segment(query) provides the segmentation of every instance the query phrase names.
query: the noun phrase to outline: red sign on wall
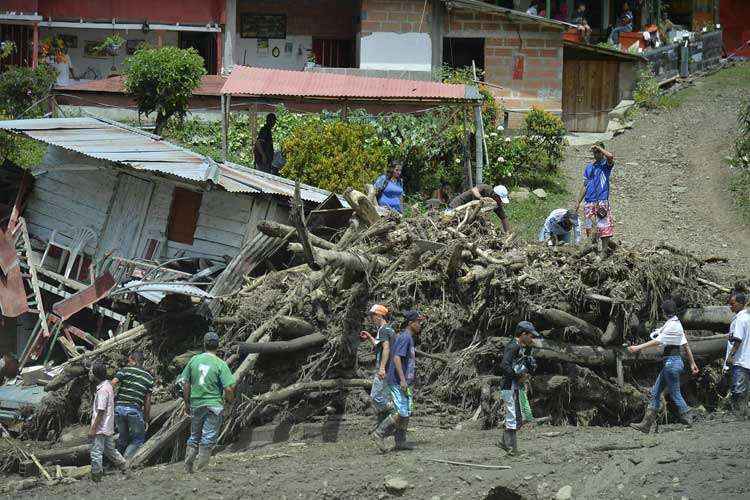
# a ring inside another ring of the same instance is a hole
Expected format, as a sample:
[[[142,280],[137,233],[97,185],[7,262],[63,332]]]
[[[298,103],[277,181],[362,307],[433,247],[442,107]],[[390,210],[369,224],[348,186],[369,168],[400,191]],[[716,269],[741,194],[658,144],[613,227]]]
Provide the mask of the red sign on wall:
[[[514,54],[513,59],[513,73],[512,80],[522,80],[524,74],[525,56],[522,54]]]

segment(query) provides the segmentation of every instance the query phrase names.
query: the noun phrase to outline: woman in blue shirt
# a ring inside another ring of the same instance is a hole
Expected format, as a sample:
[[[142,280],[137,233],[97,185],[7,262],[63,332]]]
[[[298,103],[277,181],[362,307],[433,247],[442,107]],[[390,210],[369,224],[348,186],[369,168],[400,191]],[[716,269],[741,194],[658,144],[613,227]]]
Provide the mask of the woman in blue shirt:
[[[404,192],[403,183],[401,177],[401,164],[394,163],[385,174],[378,177],[373,184],[375,188],[377,201],[379,205],[393,210],[399,213],[403,212],[402,204]]]

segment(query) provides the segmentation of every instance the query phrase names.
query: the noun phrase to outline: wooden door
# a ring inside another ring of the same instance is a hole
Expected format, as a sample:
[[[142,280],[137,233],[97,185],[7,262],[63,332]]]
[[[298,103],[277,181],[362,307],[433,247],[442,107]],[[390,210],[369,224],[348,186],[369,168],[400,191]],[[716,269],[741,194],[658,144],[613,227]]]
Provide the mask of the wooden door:
[[[605,132],[608,124],[608,113],[617,105],[619,98],[619,62],[603,60],[565,60],[563,74],[563,119],[567,130],[575,132]]]
[[[110,251],[119,256],[126,258],[137,257],[139,238],[155,186],[153,182],[125,174],[121,174],[118,179],[113,199],[97,250],[96,258],[100,259]]]

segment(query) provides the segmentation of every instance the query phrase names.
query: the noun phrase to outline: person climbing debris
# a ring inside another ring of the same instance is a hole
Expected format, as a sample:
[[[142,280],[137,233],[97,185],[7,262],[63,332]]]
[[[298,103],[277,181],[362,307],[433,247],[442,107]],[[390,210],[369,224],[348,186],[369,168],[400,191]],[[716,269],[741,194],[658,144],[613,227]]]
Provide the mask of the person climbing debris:
[[[532,323],[527,321],[520,321],[515,328],[515,338],[505,346],[501,369],[504,376],[501,388],[501,396],[505,406],[505,428],[500,445],[510,456],[518,453],[517,442],[517,432],[523,425],[524,419],[519,396],[519,391],[530,376],[536,369],[536,363],[532,355],[532,347],[534,338],[541,337]]]
[[[154,378],[143,366],[144,353],[140,351],[134,351],[128,358],[128,364],[117,372],[112,382],[113,387],[117,390],[115,401],[115,421],[118,434],[117,447],[126,459],[132,457],[145,441],[146,427],[150,419],[151,395],[154,384]]]
[[[375,303],[368,311],[368,321],[377,329],[374,337],[367,331],[360,332],[360,339],[371,343],[375,351],[376,361],[376,369],[370,394],[376,413],[376,425],[380,424],[389,414],[393,408],[386,379],[389,362],[391,341],[395,336],[395,332],[387,320],[389,312],[385,306]]]
[[[676,314],[676,303],[671,299],[662,301],[661,308],[666,320],[663,326],[651,333],[651,340],[642,344],[627,347],[630,353],[637,353],[648,348],[660,345],[664,346],[663,357],[663,367],[650,393],[650,400],[642,421],[638,423],[631,424],[631,427],[645,433],[649,433],[655,421],[661,402],[661,394],[666,390],[677,407],[679,414],[678,422],[691,426],[693,418],[690,410],[682,395],[680,387],[680,375],[684,369],[681,351],[684,347],[693,376],[699,374],[699,369],[695,361],[681,323]]]
[[[180,377],[183,381],[183,398],[186,412],[191,416],[190,436],[188,440],[185,461],[185,468],[188,473],[204,468],[208,463],[213,449],[216,444],[224,413],[224,405],[233,401],[236,381],[227,364],[217,356],[219,337],[215,331],[208,331],[204,337],[204,352],[193,356],[185,367]]]
[[[409,310],[404,313],[406,324],[404,330],[397,335],[393,341],[390,353],[390,362],[388,368],[387,380],[393,404],[396,411],[383,420],[371,435],[381,452],[386,452],[389,448],[384,440],[392,434],[394,437],[396,450],[402,450],[409,449],[406,440],[406,435],[411,414],[413,410],[413,387],[416,370],[416,360],[415,337],[419,336],[422,328],[422,324],[427,318],[417,310]]]
[[[89,378],[92,383],[96,384],[96,390],[92,405],[92,416],[88,435],[92,440],[90,451],[91,471],[91,479],[96,482],[100,481],[103,475],[103,457],[105,457],[124,473],[128,468],[126,461],[115,446],[114,437],[114,425],[115,419],[114,415],[115,401],[114,390],[111,383],[107,378],[107,368],[102,362],[95,362],[90,369]]]
[[[731,392],[730,407],[733,412],[743,418],[748,416],[748,403],[750,396],[750,312],[747,308],[747,299],[745,294],[741,292],[735,292],[730,299],[729,303],[731,311],[735,313],[730,325],[729,334],[729,341],[731,345],[724,365],[731,371]]]
[[[581,237],[580,225],[578,215],[575,211],[563,208],[559,208],[551,211],[539,233],[538,238],[539,241],[554,246],[564,243],[580,243]]]
[[[478,185],[455,196],[449,204],[449,208],[454,209],[461,206],[476,200],[480,200],[483,198],[492,198],[497,203],[497,207],[494,212],[500,220],[505,233],[511,232],[507,216],[503,206],[510,203],[508,189],[503,185],[496,185],[494,188],[486,184],[478,184]]]

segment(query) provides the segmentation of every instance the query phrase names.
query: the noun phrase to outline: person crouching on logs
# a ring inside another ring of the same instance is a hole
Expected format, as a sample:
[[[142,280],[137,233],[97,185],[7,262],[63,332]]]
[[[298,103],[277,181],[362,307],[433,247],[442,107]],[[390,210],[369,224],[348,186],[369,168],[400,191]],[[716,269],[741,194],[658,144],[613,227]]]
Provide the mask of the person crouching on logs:
[[[650,400],[642,421],[631,425],[635,429],[648,434],[656,420],[661,401],[661,393],[666,390],[677,407],[679,412],[679,422],[688,425],[692,425],[692,416],[690,410],[681,393],[680,386],[680,375],[684,368],[680,350],[684,347],[694,377],[699,373],[699,369],[695,362],[681,323],[676,314],[676,303],[672,300],[667,298],[661,305],[662,311],[667,320],[663,326],[651,333],[652,340],[642,344],[628,347],[629,352],[636,353],[644,349],[659,345],[664,346],[663,357],[664,365],[650,393]]]
[[[532,322],[522,321],[517,324],[515,331],[515,337],[505,348],[501,367],[504,377],[501,392],[501,397],[505,404],[505,429],[500,445],[509,455],[517,454],[517,438],[516,434],[523,424],[523,419],[519,396],[519,390],[536,369],[536,362],[531,355],[533,339],[540,337]]]
[[[386,377],[389,362],[391,342],[395,336],[395,331],[387,321],[389,311],[384,305],[374,304],[370,309],[367,316],[368,322],[377,329],[374,337],[367,331],[360,332],[360,339],[371,343],[375,351],[376,361],[376,372],[374,376],[370,396],[376,409],[376,426],[380,424],[390,413],[393,408],[390,398]]]

